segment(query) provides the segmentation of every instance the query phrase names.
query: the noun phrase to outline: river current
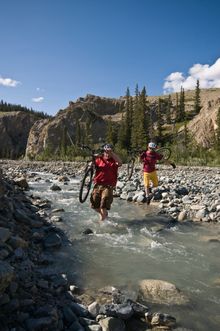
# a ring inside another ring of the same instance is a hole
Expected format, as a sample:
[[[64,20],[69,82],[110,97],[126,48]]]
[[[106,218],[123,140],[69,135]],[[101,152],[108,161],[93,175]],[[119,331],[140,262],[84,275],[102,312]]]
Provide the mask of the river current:
[[[220,269],[219,265],[220,247],[220,232],[219,224],[206,224],[187,222],[180,223],[174,222],[167,217],[157,215],[157,205],[152,203],[149,207],[145,204],[139,205],[115,198],[107,221],[100,225],[97,215],[89,206],[89,198],[83,205],[78,201],[79,184],[80,178],[73,178],[66,184],[58,182],[53,174],[38,173],[39,179],[29,181],[30,189],[29,194],[50,200],[53,208],[63,208],[64,212],[59,213],[63,221],[56,224],[66,233],[70,243],[65,245],[57,254],[57,266],[78,286],[98,289],[104,286],[111,285],[117,287],[126,286],[135,290],[139,281],[143,279],[159,279],[173,283],[190,299],[188,306],[165,306],[147,305],[153,310],[168,313],[177,318],[177,323],[183,327],[196,331],[220,331]],[[55,183],[62,187],[62,191],[53,191],[49,188]],[[83,231],[89,228],[94,232],[90,235],[83,235]]]

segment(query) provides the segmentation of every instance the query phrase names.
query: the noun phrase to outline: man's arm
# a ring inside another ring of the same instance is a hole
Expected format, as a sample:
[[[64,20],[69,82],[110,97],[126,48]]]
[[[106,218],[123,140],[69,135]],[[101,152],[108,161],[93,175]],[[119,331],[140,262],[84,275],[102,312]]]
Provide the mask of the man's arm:
[[[119,167],[122,166],[122,161],[119,156],[112,151],[111,150],[110,156],[115,160]]]

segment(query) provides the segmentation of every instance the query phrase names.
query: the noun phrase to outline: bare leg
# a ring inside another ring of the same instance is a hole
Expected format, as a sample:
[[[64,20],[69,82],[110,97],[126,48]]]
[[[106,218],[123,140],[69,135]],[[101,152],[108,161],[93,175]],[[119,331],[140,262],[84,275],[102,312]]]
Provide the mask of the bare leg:
[[[98,213],[99,213],[100,222],[101,221],[103,221],[107,218],[108,214],[107,210],[106,209],[102,209],[101,208],[97,209],[93,209]]]
[[[151,195],[152,191],[150,187],[145,187],[146,199],[147,204],[149,205],[153,195],[152,193]]]
[[[145,186],[145,189],[146,197],[149,197],[150,193],[150,188]]]
[[[103,221],[107,218],[108,214],[107,210],[105,208],[101,208],[103,209],[100,209],[100,213],[101,217],[100,215],[100,221]]]

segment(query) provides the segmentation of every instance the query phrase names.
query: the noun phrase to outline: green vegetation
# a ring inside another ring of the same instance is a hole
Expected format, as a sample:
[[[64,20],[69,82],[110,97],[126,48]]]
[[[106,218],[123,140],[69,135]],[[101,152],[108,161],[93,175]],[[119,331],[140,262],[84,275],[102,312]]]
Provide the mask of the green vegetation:
[[[106,141],[115,145],[115,149],[125,163],[127,161],[130,149],[145,149],[147,144],[151,140],[155,141],[159,146],[171,147],[172,153],[171,159],[179,165],[204,166],[216,166],[220,165],[220,107],[218,112],[217,123],[218,128],[213,138],[213,149],[205,149],[197,144],[191,135],[186,124],[201,110],[200,101],[200,93],[199,82],[197,82],[194,99],[194,108],[192,112],[188,113],[185,112],[185,95],[183,87],[178,95],[177,92],[175,102],[172,101],[171,96],[159,98],[153,106],[149,107],[148,99],[145,86],[140,93],[137,84],[134,97],[131,97],[129,87],[126,91],[124,108],[122,110],[122,119],[120,123],[114,123],[110,117],[107,123]],[[86,158],[86,152],[81,150],[77,147],[79,143],[89,144],[92,148],[98,148],[97,144],[93,144],[91,132],[91,123],[87,123],[85,127],[78,123],[76,130],[76,138],[73,145],[65,147],[67,139],[63,138],[59,149],[55,155],[49,147],[37,158],[43,160],[59,159],[66,160],[81,160]],[[182,128],[181,132],[178,130]]]
[[[115,146],[115,150],[121,157],[124,163],[127,161],[130,149],[145,149],[149,141],[155,141],[160,146],[170,147],[172,151],[171,159],[179,165],[220,166],[220,107],[219,109],[216,123],[217,129],[213,134],[213,141],[211,150],[199,146],[191,135],[188,128],[188,122],[201,111],[201,106],[199,81],[197,81],[194,97],[189,96],[192,103],[192,111],[185,112],[185,93],[182,87],[180,93],[176,93],[176,98],[171,98],[171,96],[164,96],[157,99],[150,106],[148,99],[147,92],[144,86],[140,93],[138,85],[135,86],[134,96],[131,96],[129,87],[125,94],[125,101],[121,110],[122,116],[122,120],[119,122],[112,121],[111,116],[107,121],[107,127],[105,140]],[[78,146],[83,143],[94,149],[100,148],[99,144],[93,142],[92,123],[94,119],[92,111],[88,110],[88,112],[91,116],[84,122],[76,122],[75,127],[75,137],[70,137],[64,122],[59,144],[55,150],[53,146],[48,146],[41,154],[37,156],[36,160],[57,160],[70,161],[83,160],[88,156],[88,152],[81,150]],[[25,111],[33,113],[42,118],[48,117],[45,113],[38,113],[20,106],[14,106],[7,104],[2,101],[0,105],[0,112]],[[8,157],[10,157],[10,152],[6,150]]]
[[[2,114],[2,116],[6,114],[6,113],[10,113],[20,111],[32,114],[37,119],[51,118],[52,117],[43,112],[34,111],[33,109],[28,109],[27,107],[23,107],[20,105],[15,105],[8,103],[7,103],[2,100],[1,99],[0,106],[0,117]]]

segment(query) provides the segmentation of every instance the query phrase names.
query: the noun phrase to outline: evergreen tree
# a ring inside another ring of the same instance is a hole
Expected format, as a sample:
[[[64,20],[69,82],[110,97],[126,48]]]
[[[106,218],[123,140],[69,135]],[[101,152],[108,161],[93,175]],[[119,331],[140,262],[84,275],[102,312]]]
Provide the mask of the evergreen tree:
[[[166,111],[166,120],[167,124],[171,124],[171,105],[172,107],[171,95],[168,96]]]
[[[18,112],[16,111],[26,112],[32,114],[37,119],[51,118],[52,116],[45,114],[47,113],[35,111],[31,108],[31,109],[26,108],[28,107],[23,107],[20,105],[15,105],[8,103],[7,103],[2,100],[1,99],[0,106],[0,112]]]
[[[133,148],[145,148],[146,146],[147,141],[149,138],[149,115],[147,103],[147,98],[146,89],[145,86],[139,94],[138,86],[137,85],[135,91],[134,107],[133,116],[131,138],[132,136],[132,144],[131,144]]]
[[[162,129],[163,124],[162,115],[162,102],[160,97],[158,101],[157,114],[157,129],[158,141],[162,142],[162,131],[163,127]]]
[[[149,127],[149,141],[151,141],[155,140],[155,131],[154,126],[153,115],[153,111],[152,106],[150,106],[148,107],[148,111]]]
[[[188,149],[189,148],[190,138],[189,131],[187,127],[186,120],[184,120],[184,145],[185,149]]]
[[[135,95],[133,108],[131,133],[131,144],[132,148],[134,148],[138,147],[138,129],[139,122],[138,117],[140,112],[139,109],[140,105],[139,100],[140,95],[138,87],[138,85],[137,83],[135,90]]]
[[[197,114],[200,112],[201,108],[200,90],[200,86],[199,81],[198,79],[197,82],[195,92],[194,108],[194,113]]]
[[[126,128],[126,122],[123,118],[122,120],[119,127],[117,138],[117,145],[119,149],[126,149],[131,147],[127,145],[127,141]]]
[[[217,115],[216,124],[217,124],[216,137],[216,147],[217,151],[219,151],[220,153],[220,107],[219,107]]]
[[[113,144],[114,146],[117,141],[117,135],[115,129],[115,128],[112,122],[112,119],[111,116],[107,122],[107,126],[106,139],[107,142]]]
[[[141,92],[140,97],[140,111],[141,111],[139,120],[140,122],[140,135],[139,140],[140,138],[140,146],[145,147],[148,140],[149,142],[150,138],[150,117],[148,104],[147,99],[147,94],[145,86],[144,86]]]
[[[131,134],[132,128],[133,112],[133,108],[132,97],[131,97],[129,88],[128,87],[126,92],[125,111],[125,116],[123,125],[123,129],[126,131],[122,134],[121,132],[120,134],[121,138],[122,136],[125,137],[121,140],[121,144],[123,139],[123,142],[125,138],[125,141],[126,139],[125,144],[129,149],[131,146]],[[122,126],[121,127],[122,129]],[[124,146],[124,143],[123,144]]]
[[[176,98],[175,113],[175,122],[178,122],[179,114],[179,97],[177,92],[176,94]]]
[[[183,88],[181,86],[180,96],[179,105],[177,109],[177,121],[180,122],[185,120],[185,93]]]

